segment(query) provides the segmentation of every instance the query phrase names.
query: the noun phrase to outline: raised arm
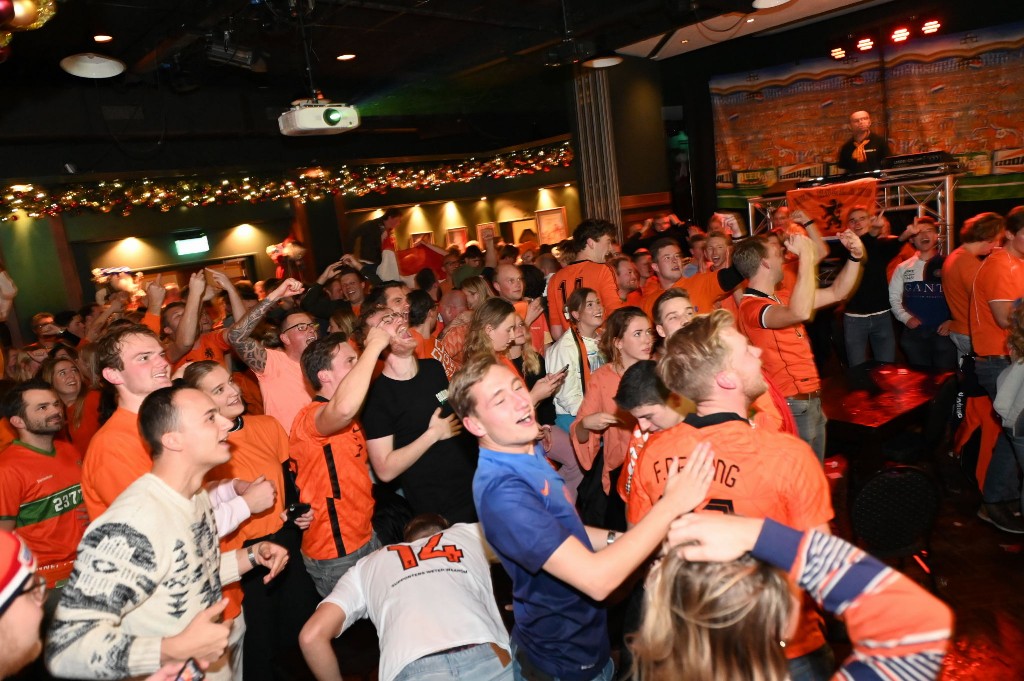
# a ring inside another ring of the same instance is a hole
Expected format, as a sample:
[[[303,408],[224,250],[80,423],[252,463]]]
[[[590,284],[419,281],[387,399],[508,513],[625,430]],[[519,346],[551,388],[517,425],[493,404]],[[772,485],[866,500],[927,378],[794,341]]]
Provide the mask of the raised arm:
[[[763,323],[766,328],[775,329],[785,328],[809,320],[814,309],[817,286],[816,264],[813,245],[808,237],[800,235],[791,235],[786,239],[785,247],[798,256],[799,260],[797,279],[788,305],[772,305],[764,313]]]
[[[227,293],[231,310],[232,318],[236,320],[242,318],[246,313],[245,305],[232,281],[224,272],[215,269],[207,268],[205,271],[209,273],[219,287]]]
[[[266,348],[259,342],[251,338],[251,333],[272,307],[284,297],[302,294],[303,285],[295,279],[288,278],[283,282],[229,329],[227,339],[245,364],[259,375],[265,370],[267,357]]]
[[[851,230],[847,230],[839,234],[840,241],[849,252],[849,256],[843,268],[837,276],[830,287],[816,290],[814,304],[816,309],[840,302],[852,294],[858,283],[862,270],[862,264],[866,254],[863,244],[858,236]]]
[[[376,364],[380,355],[388,346],[393,335],[383,324],[370,329],[365,342],[365,349],[355,365],[339,384],[329,402],[316,413],[315,420],[316,428],[321,435],[326,436],[332,435],[350,424],[360,411],[365,400]]]
[[[192,350],[198,336],[200,312],[207,287],[204,272],[201,270],[192,274],[189,281],[189,290],[183,313],[171,343],[168,349],[168,359],[174,364]]]

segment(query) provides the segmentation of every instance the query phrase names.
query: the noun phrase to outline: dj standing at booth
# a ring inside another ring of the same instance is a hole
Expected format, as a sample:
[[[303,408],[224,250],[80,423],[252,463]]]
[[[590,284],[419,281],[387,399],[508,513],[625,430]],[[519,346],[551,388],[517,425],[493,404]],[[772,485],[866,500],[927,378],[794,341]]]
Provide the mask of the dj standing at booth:
[[[885,137],[871,132],[871,117],[867,111],[857,111],[851,114],[849,125],[853,136],[843,144],[838,153],[838,164],[847,174],[867,172],[881,169],[883,159],[891,155]]]

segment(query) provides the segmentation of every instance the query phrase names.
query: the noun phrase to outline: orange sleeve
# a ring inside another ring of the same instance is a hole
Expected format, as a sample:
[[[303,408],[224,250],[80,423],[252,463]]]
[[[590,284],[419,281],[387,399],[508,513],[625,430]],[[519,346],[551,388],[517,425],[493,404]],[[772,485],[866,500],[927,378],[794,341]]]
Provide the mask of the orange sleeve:
[[[142,446],[139,436],[129,437],[121,433],[111,433],[101,440],[94,437],[84,461],[82,481],[83,496],[90,519],[95,519],[106,510],[118,495],[139,478],[150,471],[153,463]]]
[[[586,416],[604,411],[600,387],[600,380],[596,371],[588,379],[584,396],[570,430],[570,438],[578,460],[584,469],[590,470],[601,447],[601,434],[589,431],[588,440],[584,443],[580,443],[576,435],[576,427]]]
[[[612,312],[626,305],[620,298],[614,276],[610,268],[605,265],[597,265],[604,270],[598,274],[598,282],[597,291],[603,307],[605,319]]]
[[[778,437],[780,446],[794,450],[792,457],[787,457],[786,471],[779,471],[780,479],[787,480],[791,491],[782,497],[788,501],[788,517],[784,520],[785,524],[801,530],[812,529],[829,521],[834,517],[828,482],[823,470],[814,453],[807,444],[795,437]]]
[[[556,326],[564,329],[568,328],[568,323],[564,316],[565,302],[560,284],[564,281],[564,275],[562,270],[553,274],[548,283],[547,291],[549,322],[552,327]]]
[[[161,337],[161,330],[160,314],[147,311],[142,320],[142,324],[154,332],[158,338]]]

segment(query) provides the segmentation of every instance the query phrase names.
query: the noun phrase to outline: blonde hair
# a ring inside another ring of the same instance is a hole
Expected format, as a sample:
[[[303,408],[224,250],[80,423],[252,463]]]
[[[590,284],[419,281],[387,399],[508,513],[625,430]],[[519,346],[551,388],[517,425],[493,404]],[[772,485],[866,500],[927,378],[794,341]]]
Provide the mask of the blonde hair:
[[[734,326],[735,322],[731,314],[724,310],[716,310],[708,314],[697,315],[692,321],[675,332],[666,342],[663,356],[658,363],[657,372],[660,378],[671,391],[697,401],[707,398],[715,374],[719,372],[729,354],[729,349],[721,337],[721,331],[725,328]]]
[[[1010,353],[1016,363],[1024,362],[1024,305],[1020,305],[1010,313],[1010,325],[1008,343],[1010,349]]]
[[[477,307],[481,305],[488,299],[494,297],[494,294],[486,280],[481,276],[475,276],[465,279],[462,283],[461,288],[465,293],[472,292],[478,296],[479,301]]]
[[[523,371],[524,375],[535,375],[539,374],[541,367],[541,356],[533,346],[531,341],[529,328],[526,324],[525,320],[521,315],[517,315],[517,325],[520,321],[527,329],[527,335],[526,342],[521,346]]]
[[[496,354],[490,337],[488,333],[488,328],[495,329],[511,315],[516,315],[514,305],[503,299],[494,297],[484,300],[482,305],[474,312],[467,335],[463,352],[463,363],[480,354]]]
[[[641,627],[628,643],[634,655],[633,677],[646,681],[719,681],[737,679],[749,681],[786,681],[789,677],[787,662],[781,645],[790,617],[792,605],[789,581],[784,573],[747,555],[735,561],[723,563],[690,563],[671,550],[652,571],[648,579]]]

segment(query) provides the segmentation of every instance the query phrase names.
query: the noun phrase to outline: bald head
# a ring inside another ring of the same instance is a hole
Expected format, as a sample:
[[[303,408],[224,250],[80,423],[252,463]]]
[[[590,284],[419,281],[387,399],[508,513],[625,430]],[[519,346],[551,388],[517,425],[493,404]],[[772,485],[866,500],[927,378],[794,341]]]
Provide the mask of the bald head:
[[[494,282],[495,286],[500,297],[510,302],[516,303],[523,298],[524,285],[521,270],[517,266],[510,264],[500,264],[496,270]]]
[[[866,111],[856,111],[851,114],[850,119],[850,127],[853,134],[856,139],[861,140],[865,138],[870,134],[871,122],[870,114]]]
[[[444,322],[448,323],[455,319],[459,314],[468,310],[468,303],[464,292],[458,289],[454,289],[443,294],[439,302],[438,308],[439,314]]]

